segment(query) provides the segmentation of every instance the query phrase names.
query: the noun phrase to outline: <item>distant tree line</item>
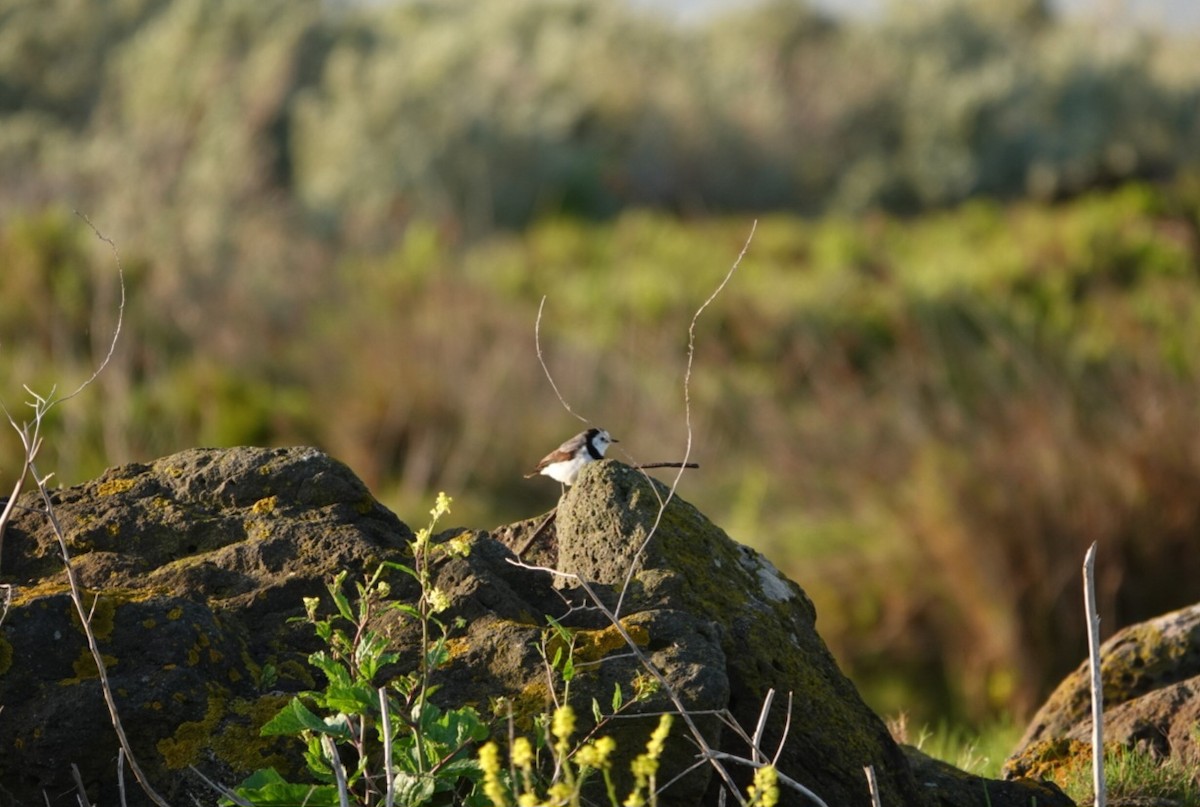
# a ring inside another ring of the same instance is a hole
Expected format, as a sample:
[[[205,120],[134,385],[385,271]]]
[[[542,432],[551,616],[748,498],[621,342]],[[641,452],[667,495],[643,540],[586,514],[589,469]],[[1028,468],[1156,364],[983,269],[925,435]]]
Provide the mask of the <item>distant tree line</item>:
[[[620,3],[577,0],[326,2],[315,0],[130,0],[119,3],[5,0],[0,41],[0,210],[67,198],[100,216],[148,225],[177,258],[210,266],[246,252],[245,239],[296,229],[361,246],[390,245],[413,219],[429,219],[466,236],[523,225],[543,215],[607,216],[634,205],[691,213],[780,208],[801,212],[880,208],[907,213],[980,195],[1055,197],[1130,177],[1169,175],[1200,157],[1200,68],[1194,58],[1197,42],[1055,19],[1043,0],[951,0],[893,5],[880,21],[835,21],[798,0],[771,0],[693,24],[676,23]]]

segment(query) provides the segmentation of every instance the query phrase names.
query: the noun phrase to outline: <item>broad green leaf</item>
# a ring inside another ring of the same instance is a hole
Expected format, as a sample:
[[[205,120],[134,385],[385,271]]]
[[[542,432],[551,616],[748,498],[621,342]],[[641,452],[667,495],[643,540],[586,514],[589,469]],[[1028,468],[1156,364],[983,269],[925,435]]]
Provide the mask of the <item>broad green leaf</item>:
[[[389,604],[389,608],[399,611],[415,619],[420,619],[421,615],[418,609],[407,603],[394,602]]]
[[[395,775],[394,780],[396,795],[396,803],[405,807],[418,807],[429,802],[433,797],[436,786],[436,781],[434,777],[427,774],[414,774],[402,771]]]
[[[389,567],[400,571],[410,576],[415,579],[420,579],[416,570],[406,565],[396,562],[387,561],[383,564]]]
[[[284,735],[294,735],[306,730],[324,732],[325,724],[323,720],[306,707],[298,697],[294,697],[279,713],[262,727],[259,733],[263,736]]]
[[[619,682],[614,685],[614,691],[612,701],[612,708],[614,714],[618,712],[623,704],[623,694]]]
[[[236,793],[257,807],[295,807],[302,804],[308,807],[336,807],[340,804],[337,787],[328,785],[306,785],[281,782],[269,784],[259,788],[249,788],[244,786],[237,789]],[[221,805],[231,805],[230,801],[222,800]]]

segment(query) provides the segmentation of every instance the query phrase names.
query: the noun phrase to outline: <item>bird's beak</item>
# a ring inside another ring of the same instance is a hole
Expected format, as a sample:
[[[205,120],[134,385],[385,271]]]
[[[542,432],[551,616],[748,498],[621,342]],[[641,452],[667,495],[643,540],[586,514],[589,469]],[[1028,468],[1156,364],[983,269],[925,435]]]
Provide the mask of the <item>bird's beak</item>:
[[[614,438],[610,438],[610,442],[615,443],[620,442],[618,439]]]

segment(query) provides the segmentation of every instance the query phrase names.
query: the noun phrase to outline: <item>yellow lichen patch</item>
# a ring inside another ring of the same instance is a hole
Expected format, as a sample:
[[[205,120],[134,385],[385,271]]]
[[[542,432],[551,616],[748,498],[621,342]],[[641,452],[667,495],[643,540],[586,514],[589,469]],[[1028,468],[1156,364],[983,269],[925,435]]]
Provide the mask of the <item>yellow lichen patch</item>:
[[[63,679],[58,683],[62,686],[69,686],[77,684],[84,680],[99,678],[99,673],[91,653],[86,647],[81,649],[80,654],[73,663],[74,677]],[[103,653],[101,657],[106,669],[110,669],[117,664],[117,658]]]
[[[315,681],[307,666],[293,659],[289,659],[280,663],[277,668],[277,678],[300,682],[307,688],[311,688],[315,686]]]
[[[277,496],[272,495],[258,500],[251,506],[251,512],[260,515],[264,515],[272,513],[276,509],[277,503]]]
[[[507,710],[511,707],[514,723],[518,730],[527,732],[533,728],[535,719],[546,712],[550,707],[553,701],[548,686],[544,681],[538,680],[526,686],[513,697],[509,698],[505,704],[505,711],[503,716],[507,717]]]
[[[468,639],[464,637],[454,637],[445,640],[445,648],[450,659],[456,659],[461,657],[467,653],[470,649]]]
[[[107,496],[125,493],[135,486],[136,480],[132,479],[113,479],[100,483],[96,488],[96,494],[100,496]]]
[[[611,625],[601,630],[593,631],[581,631],[577,634],[576,651],[577,659],[583,661],[598,661],[613,652],[626,647],[626,642],[621,633],[615,626]],[[645,647],[649,642],[649,633],[643,625],[628,624],[622,619],[622,626],[639,647]]]
[[[13,653],[13,649],[11,644],[2,636],[0,636],[0,676],[5,673],[12,667]]]
[[[25,586],[13,587],[12,606],[21,606],[41,597],[48,597],[69,591],[69,587],[65,581],[59,578],[49,578],[34,586]],[[46,602],[40,603],[45,608]]]
[[[157,626],[157,622],[153,617],[143,620],[141,624],[143,628],[148,629],[146,630],[152,629]]]
[[[99,640],[104,640],[110,637],[115,626],[116,602],[114,597],[85,591],[83,595],[84,608],[90,613],[90,625],[93,635]],[[82,631],[82,626],[76,610],[72,605],[70,612],[74,624]]]
[[[120,527],[119,523],[114,521],[109,523],[105,526],[106,531],[110,537],[117,537],[120,532]]]
[[[591,662],[599,661],[609,654],[625,647],[627,643],[616,626],[611,625],[601,630],[579,630],[574,633],[574,656],[576,661]],[[622,625],[640,648],[646,646],[649,641],[649,635],[645,627],[639,624],[629,624],[626,620],[622,620]],[[566,642],[555,634],[547,644],[547,658],[554,658],[559,651],[567,652]]]
[[[273,752],[273,739],[261,737],[260,728],[280,711],[290,698],[286,695],[264,696],[251,700],[239,699],[227,700],[229,694],[219,686],[209,685],[206,713],[202,719],[181,724],[172,737],[159,741],[156,747],[167,768],[177,770],[195,762],[202,752],[211,753],[235,769],[250,770],[267,767],[285,770],[288,765],[287,759]]]
[[[183,614],[183,610],[181,606],[176,606],[167,612],[167,618],[172,621],[180,619]]]
[[[210,744],[212,733],[225,711],[223,693],[210,688],[208,703],[205,715],[201,720],[182,723],[176,730],[173,736],[159,741],[156,746],[167,768],[175,770],[183,768],[197,760],[198,752]]]

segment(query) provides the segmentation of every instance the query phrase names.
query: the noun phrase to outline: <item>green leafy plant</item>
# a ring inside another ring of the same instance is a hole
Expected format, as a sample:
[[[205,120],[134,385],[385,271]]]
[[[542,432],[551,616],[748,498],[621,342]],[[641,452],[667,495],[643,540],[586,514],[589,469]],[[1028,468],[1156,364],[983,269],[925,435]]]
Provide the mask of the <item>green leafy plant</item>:
[[[429,569],[435,554],[467,553],[466,543],[454,540],[435,545],[431,541],[433,526],[449,511],[451,500],[442,492],[432,510],[429,526],[420,530],[411,545],[413,565],[385,562],[357,586],[353,601],[345,592],[347,572],[338,573],[328,585],[335,612],[321,618],[319,598],[305,598],[305,618],[327,647],[310,655],[309,662],[324,674],[325,688],[296,695],[262,730],[262,734],[297,736],[304,742],[306,768],[318,784],[293,783],[271,768],[254,773],[235,792],[238,802],[260,807],[304,804],[313,806],[350,804],[416,807],[425,804],[483,803],[476,787],[483,773],[469,748],[487,737],[488,729],[476,711],[468,706],[443,710],[429,700],[436,689],[430,682],[431,673],[449,660],[445,642],[451,628],[437,616],[448,608],[448,598],[433,585]],[[370,626],[375,617],[387,610],[397,611],[419,622],[422,648],[415,670],[378,685],[383,669],[400,661],[400,653],[389,648],[388,638]],[[418,582],[420,594],[415,604],[390,600],[391,588],[385,577],[388,571],[400,571]]]

